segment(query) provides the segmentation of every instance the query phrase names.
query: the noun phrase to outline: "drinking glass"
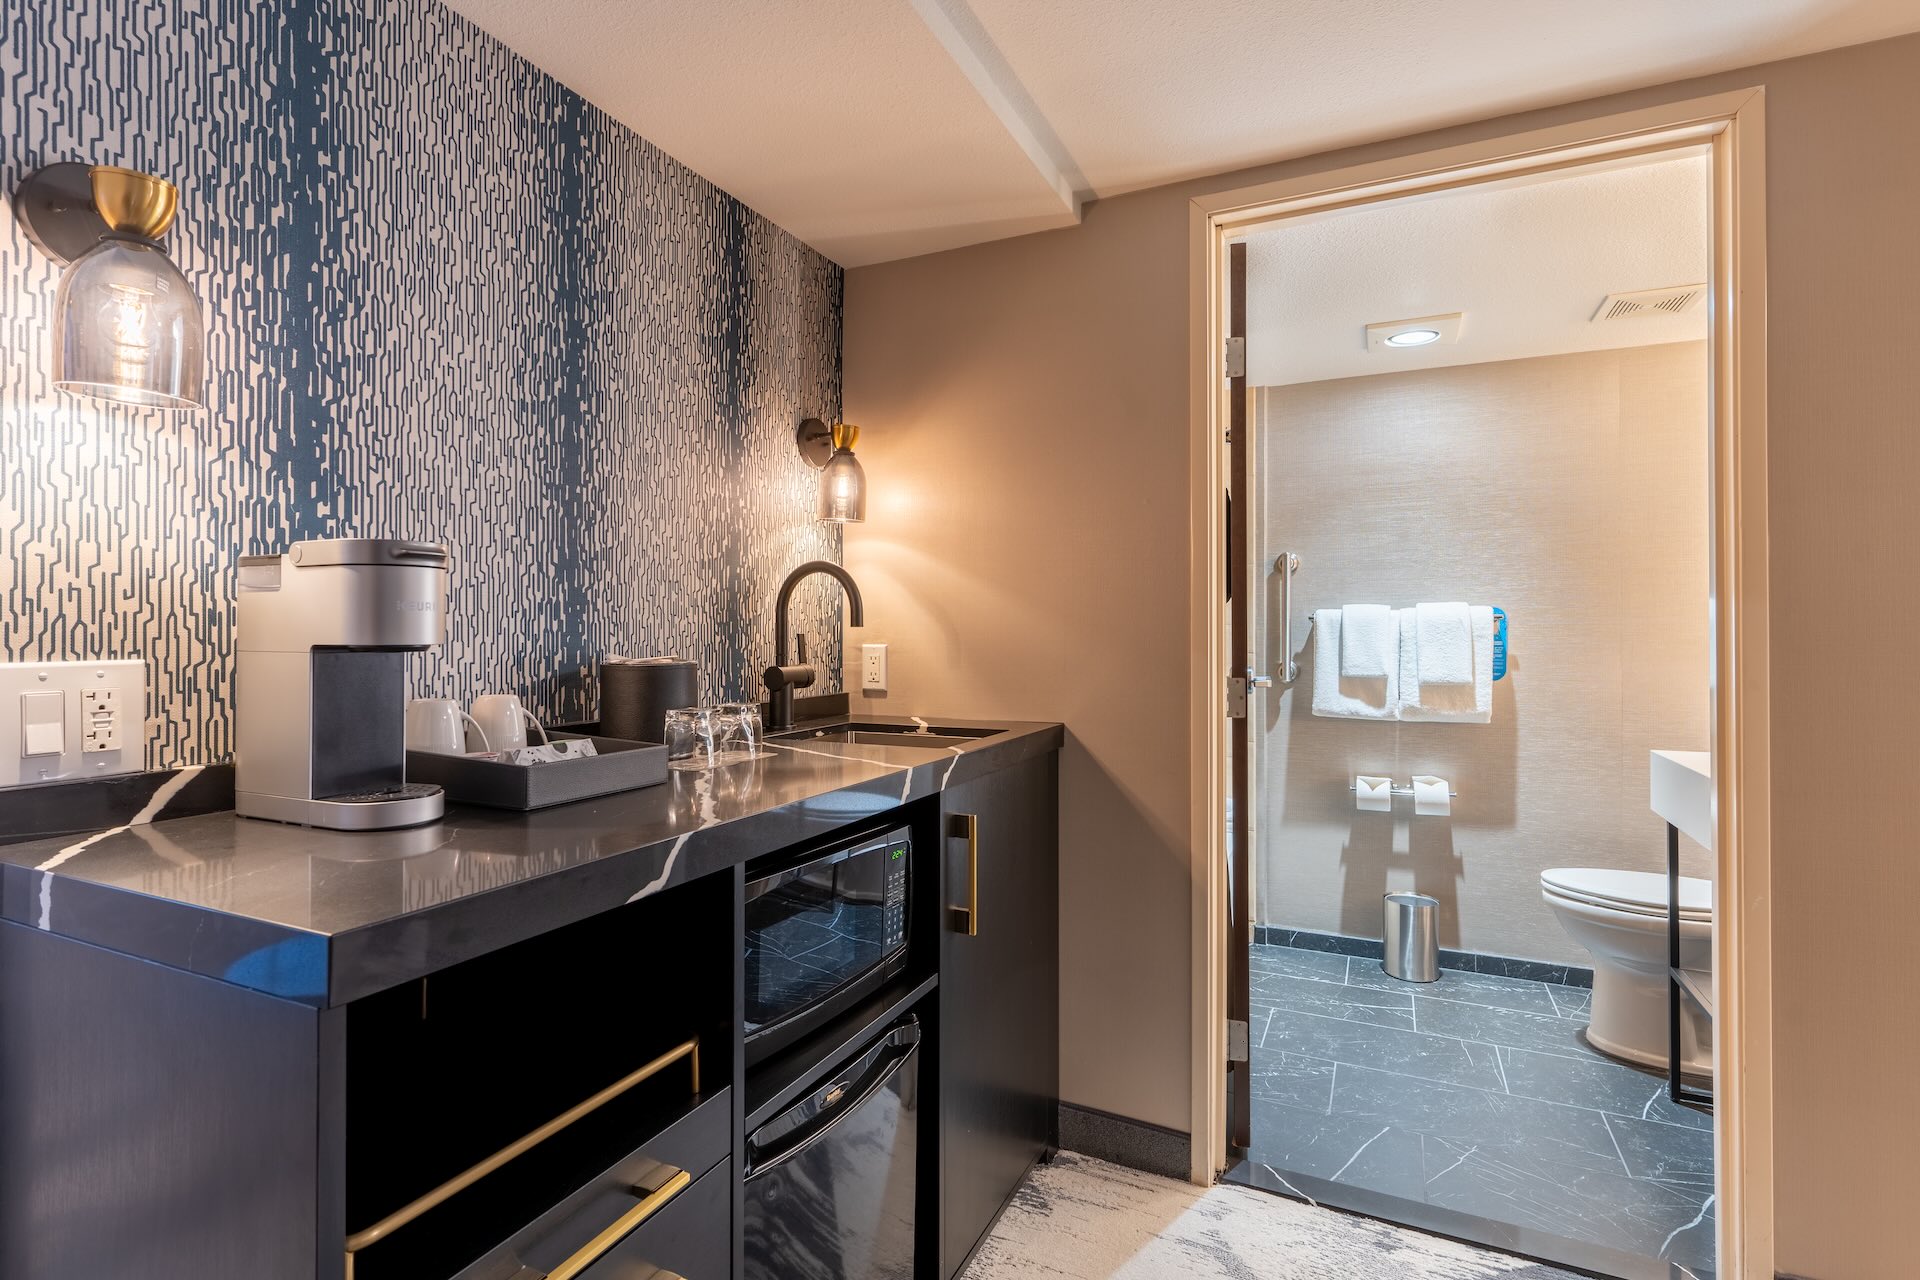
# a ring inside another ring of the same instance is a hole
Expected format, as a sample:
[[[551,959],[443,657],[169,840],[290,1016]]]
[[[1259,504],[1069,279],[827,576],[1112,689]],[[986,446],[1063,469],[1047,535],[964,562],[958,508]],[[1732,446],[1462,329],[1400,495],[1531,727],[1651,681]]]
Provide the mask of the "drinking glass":
[[[670,763],[686,767],[704,767],[712,762],[715,752],[715,717],[711,709],[690,707],[670,710],[665,715],[665,736]]]
[[[762,737],[762,722],[758,703],[749,702],[722,703],[715,709],[715,728],[717,757],[724,761],[749,760],[757,758]]]

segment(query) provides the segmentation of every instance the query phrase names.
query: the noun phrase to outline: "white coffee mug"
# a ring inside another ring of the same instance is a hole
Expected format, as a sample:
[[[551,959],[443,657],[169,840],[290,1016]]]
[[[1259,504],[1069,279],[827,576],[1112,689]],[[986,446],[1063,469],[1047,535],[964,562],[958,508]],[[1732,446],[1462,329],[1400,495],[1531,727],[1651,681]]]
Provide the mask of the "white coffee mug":
[[[510,694],[490,694],[476,698],[472,707],[472,720],[490,745],[486,749],[497,751],[517,750],[528,745],[526,725],[531,722],[540,732],[542,740],[546,739],[545,730],[523,706],[517,696]]]
[[[478,750],[492,750],[487,741],[488,736],[467,713],[457,700],[447,698],[414,699],[407,704],[405,719],[405,744],[408,749],[445,754],[464,754],[469,750],[467,725],[473,724],[478,740]]]

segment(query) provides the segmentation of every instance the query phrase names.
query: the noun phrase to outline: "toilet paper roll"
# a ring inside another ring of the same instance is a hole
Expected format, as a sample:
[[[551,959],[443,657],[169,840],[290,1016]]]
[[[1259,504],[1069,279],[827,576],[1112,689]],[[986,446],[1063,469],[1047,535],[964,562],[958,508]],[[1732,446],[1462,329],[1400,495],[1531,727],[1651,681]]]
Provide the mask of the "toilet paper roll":
[[[1430,775],[1413,775],[1412,782],[1416,816],[1445,816],[1450,814],[1450,783],[1446,779]]]
[[[1390,778],[1357,775],[1354,780],[1355,808],[1360,811],[1383,812],[1392,811],[1392,782]]]

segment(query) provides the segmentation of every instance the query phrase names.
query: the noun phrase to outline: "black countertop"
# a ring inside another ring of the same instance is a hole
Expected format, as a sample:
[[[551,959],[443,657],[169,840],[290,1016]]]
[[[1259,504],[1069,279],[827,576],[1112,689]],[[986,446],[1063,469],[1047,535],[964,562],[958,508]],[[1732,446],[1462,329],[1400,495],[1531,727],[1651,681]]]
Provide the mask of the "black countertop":
[[[1059,749],[1065,735],[1058,724],[939,720],[935,724],[1000,730],[956,748],[775,741],[764,759],[701,770],[674,770],[662,785],[525,813],[455,806],[437,823],[394,832],[340,833],[216,813],[0,848],[0,919],[318,1007],[343,1003],[868,817],[1034,755]],[[859,717],[869,723],[909,723],[893,718]]]

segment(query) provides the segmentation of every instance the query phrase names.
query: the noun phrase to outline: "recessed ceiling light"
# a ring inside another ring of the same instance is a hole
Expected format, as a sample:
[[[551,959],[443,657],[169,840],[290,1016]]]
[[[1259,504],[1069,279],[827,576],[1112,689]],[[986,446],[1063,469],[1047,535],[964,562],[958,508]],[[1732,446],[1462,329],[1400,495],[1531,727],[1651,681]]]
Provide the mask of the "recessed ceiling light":
[[[1371,350],[1418,348],[1441,343],[1457,343],[1460,339],[1464,317],[1463,313],[1408,318],[1400,320],[1371,323],[1365,326],[1366,345]]]

